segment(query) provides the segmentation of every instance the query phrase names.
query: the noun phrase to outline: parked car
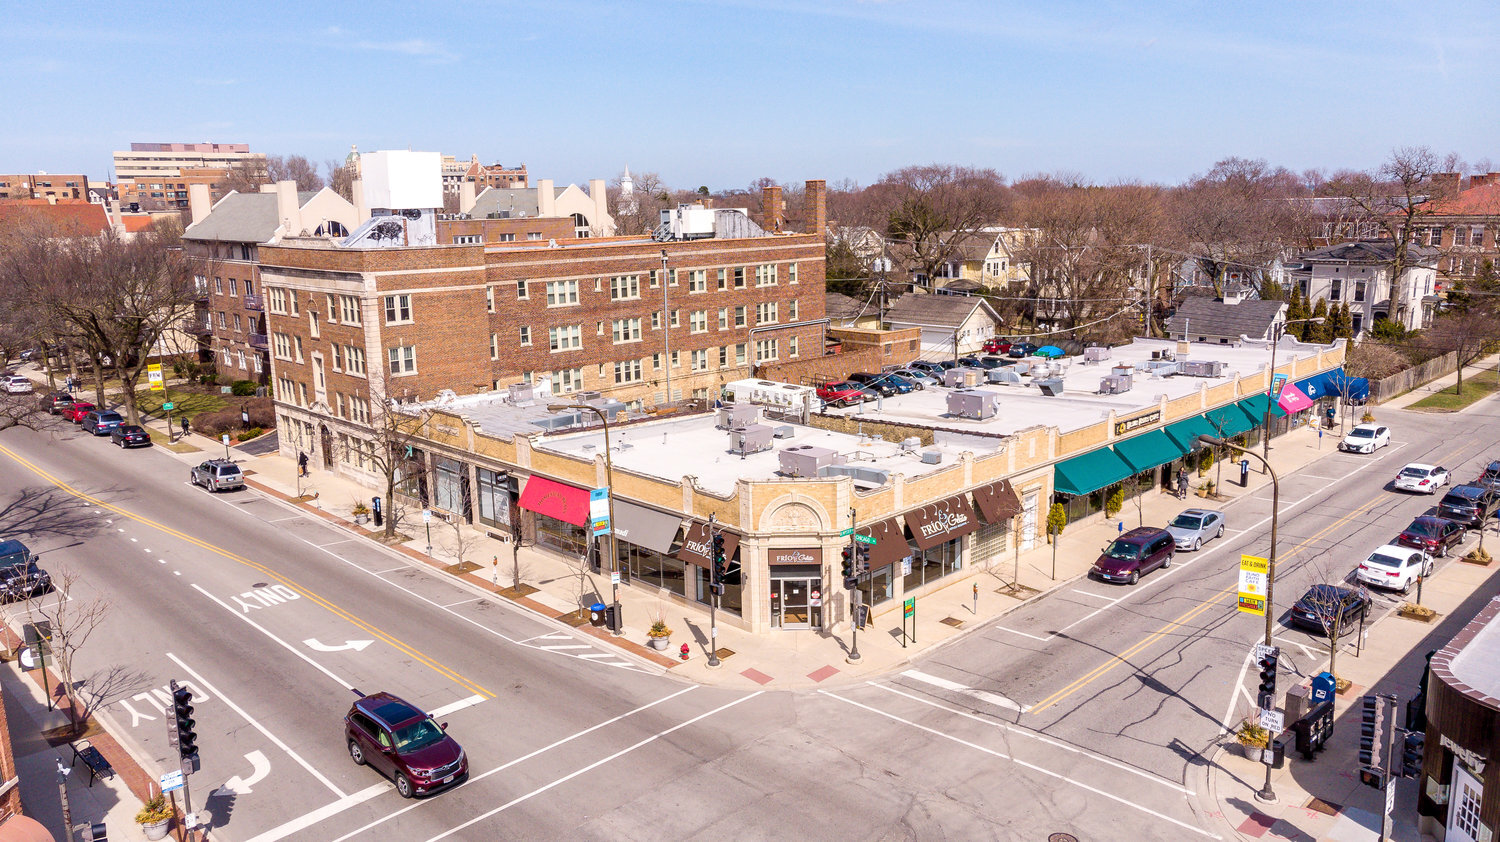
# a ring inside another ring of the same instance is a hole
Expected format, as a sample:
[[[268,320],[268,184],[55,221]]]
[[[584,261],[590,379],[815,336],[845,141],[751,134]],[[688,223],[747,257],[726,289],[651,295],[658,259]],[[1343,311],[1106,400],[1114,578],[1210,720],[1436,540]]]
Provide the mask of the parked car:
[[[1007,352],[1011,346],[1011,341],[998,338],[993,338],[985,342],[982,347],[983,352],[989,354],[1003,354]]]
[[[1191,508],[1180,513],[1167,527],[1167,532],[1171,534],[1178,549],[1199,550],[1204,542],[1223,536],[1225,529],[1225,517],[1222,511]]]
[[[1439,502],[1437,515],[1459,523],[1469,528],[1481,528],[1486,517],[1494,513],[1495,494],[1482,485],[1465,484],[1451,488]]]
[[[935,380],[940,381],[943,370],[942,366],[936,361],[922,360],[915,360],[908,363],[907,368],[913,370],[925,373],[934,378]]]
[[[1352,588],[1326,584],[1315,584],[1293,606],[1289,616],[1292,624],[1332,637],[1339,636],[1357,629],[1360,620],[1368,616],[1372,600],[1362,588]]]
[[[138,425],[120,425],[110,431],[110,441],[123,449],[136,446],[151,446],[152,442],[149,433],[142,427]]]
[[[345,716],[346,745],[351,758],[356,765],[369,765],[390,778],[401,796],[405,798],[431,793],[451,785],[461,784],[468,777],[468,763],[464,749],[447,733],[446,724],[439,724],[422,710],[394,695],[384,692],[360,697]]]
[[[939,379],[924,371],[908,367],[895,369],[892,373],[912,383],[918,391],[940,383]]]
[[[0,540],[0,601],[9,602],[46,593],[53,587],[50,575],[36,564],[37,558],[20,540]]]
[[[1140,576],[1158,568],[1168,568],[1172,562],[1176,547],[1173,537],[1167,530],[1154,527],[1140,527],[1126,532],[1107,546],[1092,567],[1090,572],[1105,581],[1124,582],[1134,585],[1139,581]]]
[[[1391,442],[1389,428],[1383,425],[1373,424],[1360,424],[1352,428],[1339,445],[1339,449],[1346,452],[1361,453],[1372,453],[1378,448],[1388,446]]]
[[[1494,461],[1489,463],[1479,477],[1475,480],[1473,484],[1478,485],[1498,494],[1500,494],[1500,461]]]
[[[75,401],[72,405],[61,411],[61,416],[75,424],[80,424],[89,413],[97,409],[93,403],[86,401]]]
[[[1376,549],[1356,570],[1357,580],[1373,586],[1398,590],[1404,595],[1418,578],[1431,575],[1433,564],[1430,556],[1419,549],[1398,545],[1388,545]]]
[[[114,428],[124,423],[124,418],[117,412],[106,410],[94,410],[87,413],[81,421],[81,426],[84,431],[96,436],[106,435]]]
[[[233,489],[243,488],[245,483],[243,474],[240,468],[232,462],[224,459],[210,459],[190,469],[190,482],[194,485],[201,485],[210,492]]]
[[[19,375],[14,375],[6,378],[5,385],[6,392],[10,394],[20,394],[31,393],[34,389],[33,383],[29,378]]]
[[[961,358],[960,362],[966,366],[987,371],[1002,367],[1006,364],[994,357],[970,356]]]
[[[1395,478],[1394,487],[1401,490],[1433,494],[1441,487],[1450,484],[1450,474],[1446,468],[1418,463],[1412,463],[1404,467]]]
[[[837,405],[850,406],[862,403],[866,396],[859,385],[845,381],[838,381],[818,386],[816,390],[817,397],[829,405]]]
[[[1415,519],[1396,539],[1396,543],[1404,546],[1417,548],[1431,555],[1445,557],[1451,547],[1456,546],[1464,538],[1465,530],[1461,524],[1443,517],[1423,516]]]
[[[1034,354],[1040,347],[1032,342],[1018,342],[1011,345],[1006,352],[1007,356],[1014,358],[1023,358]]]
[[[882,373],[859,372],[847,376],[848,381],[857,384],[863,388],[872,389],[885,398],[897,394],[903,394],[912,391],[911,387],[902,383],[888,374]]]

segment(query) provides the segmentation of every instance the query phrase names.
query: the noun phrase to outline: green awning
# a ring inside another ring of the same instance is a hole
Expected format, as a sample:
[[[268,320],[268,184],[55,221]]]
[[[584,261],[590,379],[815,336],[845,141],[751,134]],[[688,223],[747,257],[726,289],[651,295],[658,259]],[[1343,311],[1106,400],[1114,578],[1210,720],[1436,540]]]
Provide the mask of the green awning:
[[[1176,422],[1166,427],[1164,432],[1174,443],[1186,453],[1201,449],[1196,440],[1199,435],[1208,435],[1218,437],[1217,433],[1202,415]]]
[[[1137,473],[1121,457],[1108,447],[1103,447],[1089,453],[1055,464],[1054,488],[1057,492],[1077,496],[1089,493],[1121,481]]]
[[[1266,393],[1259,393],[1238,402],[1238,406],[1255,421],[1255,426],[1261,426],[1265,417],[1265,410],[1269,400]],[[1271,403],[1271,413],[1273,418],[1284,418],[1286,414],[1279,404]]]
[[[1217,436],[1230,437],[1246,432],[1255,426],[1250,417],[1235,404],[1228,404],[1205,413],[1204,417]]]
[[[1184,455],[1185,451],[1179,447],[1160,429],[1138,436],[1117,442],[1112,446],[1117,454],[1137,473],[1174,461]]]

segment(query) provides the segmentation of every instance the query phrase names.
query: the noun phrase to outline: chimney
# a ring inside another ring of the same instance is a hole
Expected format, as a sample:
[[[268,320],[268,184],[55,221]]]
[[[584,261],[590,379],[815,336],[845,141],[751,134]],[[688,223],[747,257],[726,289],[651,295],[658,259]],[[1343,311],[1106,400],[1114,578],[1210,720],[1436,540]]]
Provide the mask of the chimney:
[[[821,236],[825,234],[827,221],[826,192],[826,180],[806,180],[805,193],[805,208],[806,224],[810,230],[806,233],[812,233]]]
[[[277,189],[275,183],[264,183],[259,185],[258,189],[260,193],[275,193]]]
[[[604,179],[590,179],[589,184],[589,191],[594,207],[594,212],[591,221],[600,234],[606,234],[605,227],[605,221],[608,217],[607,185]]]
[[[539,179],[537,189],[538,217],[549,218],[555,215],[555,193],[552,179]]]
[[[277,202],[277,216],[284,227],[283,236],[298,236],[303,228],[301,219],[300,206],[296,182],[291,180],[278,181],[274,186]]]
[[[474,207],[476,200],[476,183],[466,179],[460,183],[458,212],[462,214],[468,214]]]
[[[1432,186],[1436,192],[1457,192],[1460,182],[1461,174],[1456,172],[1449,172],[1445,173],[1435,173],[1429,178]]]
[[[763,188],[763,219],[765,229],[771,233],[782,233],[784,226],[784,207],[782,197],[782,187],[774,185],[770,185]]]
[[[354,179],[351,183],[351,195],[356,214],[355,228],[369,220],[370,213],[365,201],[362,179]]]
[[[203,221],[211,210],[212,203],[209,184],[193,183],[189,185],[189,204],[190,216],[193,223],[197,223]]]
[[[1471,189],[1488,186],[1497,182],[1497,177],[1500,177],[1500,173],[1490,173],[1486,174],[1475,174],[1469,177],[1469,189]]]

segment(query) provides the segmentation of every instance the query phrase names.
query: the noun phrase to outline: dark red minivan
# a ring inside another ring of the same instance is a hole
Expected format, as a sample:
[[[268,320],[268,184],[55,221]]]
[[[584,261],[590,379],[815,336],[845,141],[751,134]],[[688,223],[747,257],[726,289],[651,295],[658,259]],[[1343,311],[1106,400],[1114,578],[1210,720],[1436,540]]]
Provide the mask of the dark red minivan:
[[[1173,559],[1176,547],[1173,536],[1164,529],[1155,527],[1141,527],[1126,532],[1106,547],[1089,572],[1105,581],[1137,584],[1141,575],[1156,569],[1169,567]]]
[[[394,695],[382,692],[363,697],[356,701],[346,716],[346,740],[351,759],[358,765],[368,764],[391,778],[400,796],[408,798],[462,783],[469,776],[466,754],[456,741],[446,733],[446,725],[437,724],[427,713]]]

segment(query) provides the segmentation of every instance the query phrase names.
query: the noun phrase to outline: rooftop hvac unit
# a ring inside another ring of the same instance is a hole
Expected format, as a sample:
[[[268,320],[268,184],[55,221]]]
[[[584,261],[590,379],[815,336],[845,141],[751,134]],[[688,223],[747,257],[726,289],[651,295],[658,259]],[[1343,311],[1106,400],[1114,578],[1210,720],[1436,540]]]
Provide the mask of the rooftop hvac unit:
[[[947,407],[949,415],[976,420],[983,420],[994,416],[997,410],[998,394],[988,391],[971,389],[950,392],[947,397]]]
[[[942,460],[942,455],[940,451],[926,451],[921,454],[921,460],[923,464],[933,465],[940,464]]]
[[[718,422],[721,427],[729,429],[743,428],[754,424],[758,418],[758,408],[752,404],[731,404],[720,408]]]
[[[824,466],[843,463],[837,452],[831,449],[805,445],[784,448],[778,454],[781,474],[793,477],[816,477]]]
[[[913,436],[903,439],[901,446],[903,450],[912,451],[921,446],[921,438]]]
[[[1214,378],[1223,376],[1224,365],[1223,361],[1189,360],[1181,363],[1181,371],[1183,375]]]
[[[1101,378],[1099,390],[1099,394],[1121,394],[1127,392],[1131,389],[1132,381],[1130,375],[1120,375],[1112,374]]]
[[[759,452],[771,449],[774,430],[770,425],[753,424],[747,427],[732,429],[730,433],[731,443],[731,451],[742,455]]]
[[[1154,361],[1143,362],[1140,366],[1141,370],[1152,376],[1159,377],[1175,375],[1179,373],[1179,364],[1173,361],[1161,360],[1152,360]]]
[[[535,401],[535,390],[532,383],[522,383],[512,384],[508,386],[509,399],[514,406],[531,406]]]
[[[1005,367],[1007,368],[995,369],[988,372],[988,379],[991,384],[1016,385],[1021,385],[1022,381],[1019,372],[1013,367]]]
[[[1042,394],[1046,396],[1061,396],[1064,392],[1064,386],[1063,381],[1059,378],[1045,379],[1035,381],[1035,385],[1040,389]]]
[[[1133,374],[1134,368],[1133,364],[1122,362],[1114,365],[1111,369],[1111,374],[1116,375],[1121,375],[1129,377]]]
[[[1083,357],[1085,361],[1093,362],[1097,362],[1110,359],[1112,354],[1112,348],[1105,346],[1095,346],[1084,349]]]
[[[793,437],[795,432],[794,428],[790,425],[781,425],[774,428],[774,437],[781,439],[789,439]]]
[[[982,372],[977,369],[961,367],[944,371],[943,376],[943,386],[965,388],[979,385]]]
[[[599,391],[579,391],[573,396],[575,401],[579,403],[586,403],[599,400],[602,396]]]
[[[854,479],[856,483],[877,486],[882,486],[889,482],[890,472],[883,469],[864,466],[846,465],[830,465],[822,468],[819,473],[820,476],[848,476]]]

